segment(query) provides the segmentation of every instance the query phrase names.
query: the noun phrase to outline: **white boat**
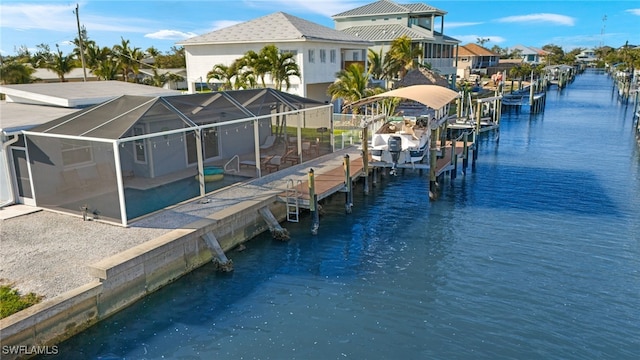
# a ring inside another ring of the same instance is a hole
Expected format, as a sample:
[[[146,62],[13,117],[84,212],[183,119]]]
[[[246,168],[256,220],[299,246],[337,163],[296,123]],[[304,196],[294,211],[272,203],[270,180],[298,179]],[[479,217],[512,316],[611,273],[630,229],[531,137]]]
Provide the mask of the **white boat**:
[[[421,162],[428,152],[430,143],[431,131],[429,124],[429,117],[421,117],[417,118],[407,117],[403,117],[386,122],[376,133],[372,135],[371,145],[369,149],[373,161],[380,161],[394,164],[411,163]]]
[[[372,140],[368,150],[371,154],[372,160],[390,163],[394,173],[397,165],[409,163],[414,164],[421,161],[429,153],[431,133],[432,129],[436,129],[449,118],[449,109],[452,102],[460,96],[457,92],[442,86],[434,85],[415,85],[389,91],[362,99],[349,105],[353,107],[359,107],[390,97],[402,98],[415,101],[426,106],[425,113],[415,117],[403,117],[396,119],[392,118],[388,121],[372,135]],[[363,126],[367,126],[371,121],[364,121]],[[378,119],[375,115],[371,119]]]

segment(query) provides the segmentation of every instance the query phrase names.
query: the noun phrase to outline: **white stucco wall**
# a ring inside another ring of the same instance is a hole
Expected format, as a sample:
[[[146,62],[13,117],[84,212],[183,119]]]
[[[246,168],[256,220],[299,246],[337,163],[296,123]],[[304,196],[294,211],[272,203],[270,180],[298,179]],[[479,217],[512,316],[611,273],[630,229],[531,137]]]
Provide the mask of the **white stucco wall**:
[[[307,85],[314,84],[331,84],[335,79],[335,74],[341,70],[342,61],[353,61],[353,52],[358,52],[359,60],[362,61],[362,54],[366,54],[367,47],[363,45],[346,45],[342,43],[326,41],[300,41],[296,42],[286,42],[272,43],[280,50],[289,50],[298,52],[295,58],[300,70],[301,78],[295,77],[290,78],[291,86],[287,92],[300,96],[309,97]],[[268,43],[243,43],[241,44],[194,45],[185,45],[187,72],[187,79],[189,87],[189,92],[195,92],[195,84],[199,82],[206,82],[207,74],[217,64],[229,65],[250,50],[258,52]],[[267,86],[274,87],[268,75],[265,79]],[[314,61],[310,62],[309,53],[312,49],[314,56]],[[325,50],[325,62],[321,60],[321,50]],[[331,50],[335,51],[335,61],[331,62]],[[317,89],[313,93],[318,94]]]

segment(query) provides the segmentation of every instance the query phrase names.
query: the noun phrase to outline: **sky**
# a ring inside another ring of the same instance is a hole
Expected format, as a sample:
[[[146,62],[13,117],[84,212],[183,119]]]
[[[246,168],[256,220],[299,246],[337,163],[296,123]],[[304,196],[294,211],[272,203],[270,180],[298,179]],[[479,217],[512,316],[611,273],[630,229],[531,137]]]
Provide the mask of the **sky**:
[[[17,49],[23,46],[35,51],[37,44],[48,44],[52,50],[57,46],[66,54],[73,50],[72,40],[77,37],[77,22],[75,11],[77,5],[81,25],[86,28],[89,38],[102,47],[120,44],[122,39],[129,40],[131,46],[145,50],[152,46],[163,52],[168,52],[178,41],[280,11],[332,28],[333,22],[331,16],[376,1],[372,0],[193,0],[178,1],[158,0],[82,0],[77,2],[59,1],[0,0],[0,54],[15,55]],[[553,44],[567,51],[577,48],[591,48],[606,45],[616,48],[627,43],[640,46],[640,0],[609,1],[605,0],[522,1],[518,0],[458,0],[436,1],[398,0],[398,4],[418,2],[427,4],[447,12],[444,18],[444,34],[460,40],[461,44],[476,43],[479,38],[490,40],[483,45],[488,48],[497,45],[503,49],[519,44],[536,47]]]

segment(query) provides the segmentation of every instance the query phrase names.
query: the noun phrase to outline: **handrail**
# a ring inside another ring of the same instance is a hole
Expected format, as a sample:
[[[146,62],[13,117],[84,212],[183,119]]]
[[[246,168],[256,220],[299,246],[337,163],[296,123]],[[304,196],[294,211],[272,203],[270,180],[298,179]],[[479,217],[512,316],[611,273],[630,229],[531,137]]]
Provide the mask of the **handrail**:
[[[234,172],[239,173],[239,161],[240,163],[239,157],[238,155],[234,155],[224,166],[224,171],[227,172]],[[236,161],[236,165],[235,169],[233,168],[228,168],[228,164],[229,166],[235,159]]]

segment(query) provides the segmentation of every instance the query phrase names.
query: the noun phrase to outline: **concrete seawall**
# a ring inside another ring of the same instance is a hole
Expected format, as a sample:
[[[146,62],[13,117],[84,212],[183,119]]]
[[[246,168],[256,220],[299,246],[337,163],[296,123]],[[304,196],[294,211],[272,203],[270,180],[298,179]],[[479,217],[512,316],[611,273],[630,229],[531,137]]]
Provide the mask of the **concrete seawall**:
[[[1,359],[27,358],[42,352],[58,351],[54,345],[80,332],[182,276],[212,260],[213,254],[202,238],[204,234],[211,232],[215,235],[223,250],[227,251],[269,229],[267,224],[258,212],[259,208],[268,207],[279,222],[287,218],[285,205],[276,201],[275,195],[268,194],[237,203],[206,217],[91,265],[89,272],[98,280],[72,290],[0,320],[0,335],[2,339]]]

